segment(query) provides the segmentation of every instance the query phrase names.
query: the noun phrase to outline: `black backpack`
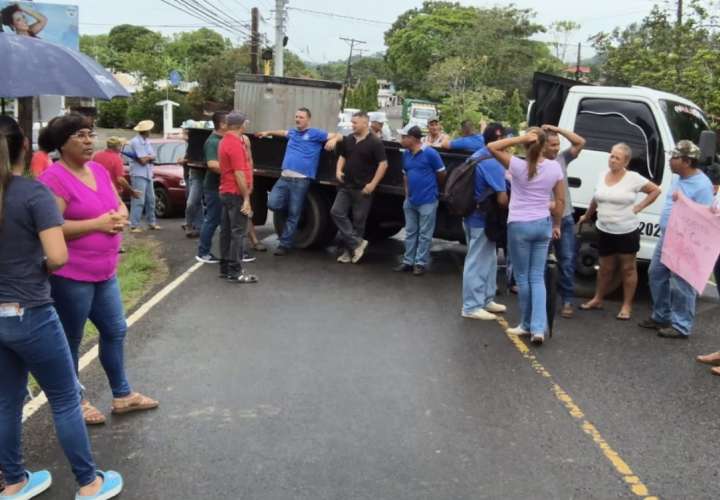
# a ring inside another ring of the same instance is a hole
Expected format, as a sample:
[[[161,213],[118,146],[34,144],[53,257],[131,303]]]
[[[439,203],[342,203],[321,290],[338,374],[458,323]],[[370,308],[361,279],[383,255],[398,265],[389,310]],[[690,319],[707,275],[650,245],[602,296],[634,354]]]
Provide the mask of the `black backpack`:
[[[483,213],[485,217],[485,233],[487,238],[491,241],[495,242],[497,247],[502,248],[506,248],[507,238],[507,230],[508,208],[499,206],[495,191],[488,188],[484,194],[482,200],[477,203],[477,210]]]
[[[478,163],[491,157],[487,156],[488,157],[468,158],[464,163],[450,171],[445,184],[444,191],[444,199],[447,204],[449,213],[453,215],[465,217],[469,216],[475,211],[477,204],[475,198],[475,168]]]

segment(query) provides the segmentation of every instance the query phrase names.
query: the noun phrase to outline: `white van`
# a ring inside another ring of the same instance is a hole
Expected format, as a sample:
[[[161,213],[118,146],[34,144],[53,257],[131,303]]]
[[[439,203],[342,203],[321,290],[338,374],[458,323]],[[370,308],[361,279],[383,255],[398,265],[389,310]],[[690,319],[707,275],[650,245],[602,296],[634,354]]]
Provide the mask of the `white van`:
[[[537,74],[533,86],[535,98],[529,113],[529,124],[534,125],[549,123],[576,132],[587,140],[585,148],[578,158],[569,165],[568,178],[572,200],[577,214],[582,213],[590,204],[598,178],[607,170],[609,153],[614,143],[625,142],[633,149],[633,156],[629,168],[638,172],[661,187],[663,192],[656,202],[641,213],[641,248],[637,258],[650,261],[660,233],[659,221],[666,194],[669,190],[672,178],[669,164],[670,152],[678,141],[688,139],[701,146],[704,157],[713,158],[715,154],[714,136],[702,110],[692,102],[679,96],[642,87],[617,87],[591,86],[549,75]],[[588,275],[594,274],[596,254],[588,241],[582,241],[579,254],[578,273]],[[562,148],[569,147],[569,143],[563,138]]]

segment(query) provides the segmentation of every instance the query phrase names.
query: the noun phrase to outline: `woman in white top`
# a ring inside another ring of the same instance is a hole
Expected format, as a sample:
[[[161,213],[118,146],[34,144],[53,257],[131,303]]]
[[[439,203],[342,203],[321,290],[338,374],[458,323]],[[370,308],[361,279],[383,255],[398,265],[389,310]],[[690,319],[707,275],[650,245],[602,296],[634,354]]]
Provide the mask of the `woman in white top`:
[[[633,153],[627,144],[619,143],[612,148],[609,159],[609,170],[599,178],[593,199],[587,211],[579,220],[579,224],[589,221],[597,211],[599,267],[595,296],[589,301],[579,307],[584,310],[602,309],[604,297],[617,267],[620,266],[623,288],[623,304],[617,316],[618,320],[630,320],[633,300],[637,285],[636,255],[640,247],[639,219],[637,214],[653,203],[661,193],[660,188],[636,172],[627,170]],[[637,204],[637,197],[640,192],[647,194],[643,200]]]

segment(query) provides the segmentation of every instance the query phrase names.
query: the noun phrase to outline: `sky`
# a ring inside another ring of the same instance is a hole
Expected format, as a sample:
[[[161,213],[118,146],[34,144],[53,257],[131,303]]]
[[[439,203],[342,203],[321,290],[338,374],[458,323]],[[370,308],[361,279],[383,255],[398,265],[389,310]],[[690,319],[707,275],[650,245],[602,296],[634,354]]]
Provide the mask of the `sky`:
[[[287,34],[289,38],[288,47],[307,61],[326,62],[348,58],[349,45],[338,37],[356,38],[365,41],[360,47],[367,54],[385,50],[382,36],[399,14],[421,5],[423,0],[289,0]],[[573,45],[584,43],[582,57],[593,55],[587,37],[602,31],[606,31],[641,20],[655,4],[665,5],[669,0],[605,0],[598,2],[582,2],[578,0],[517,0],[513,3],[519,7],[534,9],[537,13],[536,21],[546,26],[557,20],[573,20],[582,26],[581,30],[573,35],[569,41]],[[167,34],[209,25],[158,0],[125,0],[118,2],[107,0],[45,0],[45,3],[74,4],[80,8],[80,34],[106,34],[114,25],[126,23],[144,25]],[[274,0],[201,0],[207,4],[212,4],[228,16],[244,22],[250,20],[250,8],[259,7],[262,18],[260,29],[271,43],[274,38]],[[462,5],[486,7],[508,3],[474,0],[461,0]],[[578,50],[573,46],[566,54],[566,60],[574,60]],[[242,42],[244,37],[217,30],[237,42]],[[552,36],[545,34],[537,38],[545,41],[554,41]]]

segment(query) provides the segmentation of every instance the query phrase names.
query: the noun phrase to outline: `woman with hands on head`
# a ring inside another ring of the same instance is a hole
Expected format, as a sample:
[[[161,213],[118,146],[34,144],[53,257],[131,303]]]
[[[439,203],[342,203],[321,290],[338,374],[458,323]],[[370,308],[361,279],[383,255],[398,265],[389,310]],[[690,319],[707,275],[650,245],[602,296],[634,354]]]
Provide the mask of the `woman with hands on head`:
[[[51,166],[39,179],[52,190],[65,221],[62,227],[69,251],[69,262],[50,278],[53,298],[69,344],[76,370],[78,369],[78,353],[83,336],[86,321],[90,319],[99,331],[99,357],[113,393],[112,413],[124,413],[158,407],[158,402],[132,390],[125,374],[124,357],[124,341],[127,328],[118,282],[116,276],[122,232],[128,224],[128,210],[122,202],[106,168],[91,160],[95,135],[89,120],[80,114],[72,113],[52,119],[48,125],[48,139],[60,154],[60,160]],[[105,422],[105,417],[83,397],[83,413],[87,424],[100,424]]]
[[[602,309],[604,298],[617,267],[620,266],[623,288],[623,304],[616,318],[620,320],[630,320],[632,311],[632,307],[638,279],[637,274],[636,255],[640,248],[640,221],[637,215],[655,201],[662,192],[659,187],[638,173],[627,169],[633,154],[631,149],[627,144],[619,143],[612,148],[608,162],[609,169],[599,177],[590,206],[578,221],[579,225],[591,220],[597,211],[598,218],[596,225],[599,235],[598,245],[599,267],[595,294],[593,298],[579,307],[583,310]],[[637,197],[640,192],[647,194],[638,204]]]
[[[521,314],[521,322],[517,327],[509,329],[509,333],[519,335],[530,335],[532,343],[539,345],[544,342],[547,327],[546,294],[544,274],[551,238],[559,239],[565,200],[564,176],[560,163],[543,157],[546,135],[540,128],[532,127],[525,135],[496,141],[488,144],[488,150],[511,174],[512,192],[510,198],[508,224],[508,246],[518,288]],[[514,156],[506,149],[523,144],[526,151],[526,160]],[[551,200],[554,196],[554,202],[551,209]]]

